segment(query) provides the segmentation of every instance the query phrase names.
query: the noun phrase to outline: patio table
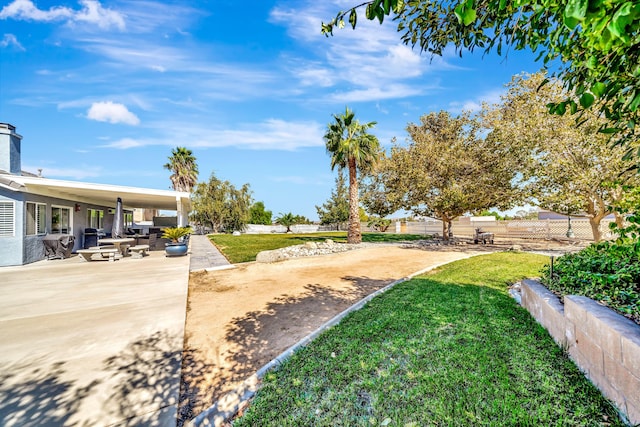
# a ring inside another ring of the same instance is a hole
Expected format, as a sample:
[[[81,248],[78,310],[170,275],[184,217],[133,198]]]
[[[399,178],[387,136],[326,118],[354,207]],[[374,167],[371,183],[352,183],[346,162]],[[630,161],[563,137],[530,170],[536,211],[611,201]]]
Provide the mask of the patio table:
[[[111,244],[117,249],[120,254],[124,256],[125,254],[123,251],[122,245],[128,245],[135,242],[137,240],[134,238],[104,238],[98,240],[98,245],[102,245]]]

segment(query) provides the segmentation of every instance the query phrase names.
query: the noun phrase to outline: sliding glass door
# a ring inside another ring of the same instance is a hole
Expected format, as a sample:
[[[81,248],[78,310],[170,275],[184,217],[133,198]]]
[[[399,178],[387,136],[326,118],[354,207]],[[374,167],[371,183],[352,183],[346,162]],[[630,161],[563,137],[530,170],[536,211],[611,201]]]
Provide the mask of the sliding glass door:
[[[72,229],[72,219],[71,208],[69,207],[52,206],[52,213],[51,234],[70,234]]]

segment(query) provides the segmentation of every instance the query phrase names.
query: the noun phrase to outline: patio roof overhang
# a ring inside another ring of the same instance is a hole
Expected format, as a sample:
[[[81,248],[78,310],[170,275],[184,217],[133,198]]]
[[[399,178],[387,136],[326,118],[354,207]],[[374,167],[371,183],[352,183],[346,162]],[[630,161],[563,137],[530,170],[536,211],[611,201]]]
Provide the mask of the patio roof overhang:
[[[0,186],[15,191],[52,197],[83,203],[105,206],[114,206],[118,197],[122,198],[123,206],[128,209],[142,208],[188,212],[190,208],[190,194],[186,192],[180,192],[174,191],[91,183],[50,179],[46,178],[0,174]]]

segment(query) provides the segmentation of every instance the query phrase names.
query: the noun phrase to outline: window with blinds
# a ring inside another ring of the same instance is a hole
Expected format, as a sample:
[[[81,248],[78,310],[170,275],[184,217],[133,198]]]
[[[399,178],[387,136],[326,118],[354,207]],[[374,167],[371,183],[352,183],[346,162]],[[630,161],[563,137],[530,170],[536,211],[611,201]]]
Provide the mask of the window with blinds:
[[[30,202],[26,202],[26,235],[31,235],[46,234],[46,204]]]
[[[13,237],[15,234],[15,209],[14,202],[0,202],[0,236],[9,236]]]

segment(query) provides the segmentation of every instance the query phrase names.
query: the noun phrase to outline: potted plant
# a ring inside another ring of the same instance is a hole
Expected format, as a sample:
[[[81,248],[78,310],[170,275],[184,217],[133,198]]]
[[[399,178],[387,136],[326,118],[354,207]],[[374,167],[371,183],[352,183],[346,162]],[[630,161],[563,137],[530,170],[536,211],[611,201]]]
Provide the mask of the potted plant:
[[[187,244],[187,240],[184,238],[191,233],[191,228],[187,226],[188,227],[172,227],[164,229],[163,232],[162,238],[169,239],[172,241],[165,244],[165,254],[168,256],[178,256],[185,255],[188,249]]]

